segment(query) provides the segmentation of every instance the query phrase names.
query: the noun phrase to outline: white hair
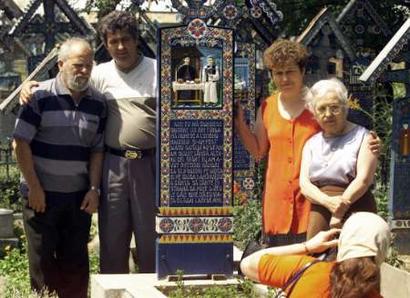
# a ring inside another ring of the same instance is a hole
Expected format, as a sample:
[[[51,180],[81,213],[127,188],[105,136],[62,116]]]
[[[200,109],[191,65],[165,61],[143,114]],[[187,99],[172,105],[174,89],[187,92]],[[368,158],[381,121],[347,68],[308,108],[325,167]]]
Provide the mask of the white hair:
[[[85,48],[89,48],[92,53],[95,54],[91,45],[86,39],[78,37],[73,37],[65,40],[61,45],[58,54],[58,61],[66,61],[69,57],[72,50],[72,46],[78,44],[82,44]]]
[[[348,93],[347,89],[343,83],[339,80],[335,78],[327,79],[318,81],[311,87],[309,91],[305,96],[305,99],[308,107],[313,113],[317,101],[321,99],[330,93],[335,93],[337,98],[343,106],[347,107],[348,101]]]

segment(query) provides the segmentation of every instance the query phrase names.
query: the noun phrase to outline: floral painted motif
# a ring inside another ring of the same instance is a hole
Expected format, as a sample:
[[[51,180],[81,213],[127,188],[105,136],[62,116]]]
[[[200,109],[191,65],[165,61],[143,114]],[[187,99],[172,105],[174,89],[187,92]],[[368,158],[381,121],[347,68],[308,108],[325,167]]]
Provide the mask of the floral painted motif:
[[[198,39],[203,38],[204,36],[207,32],[207,27],[205,23],[205,22],[200,19],[195,19],[191,21],[187,28],[189,33],[193,38]]]
[[[218,228],[223,232],[228,232],[232,229],[233,225],[232,219],[227,217],[223,218],[221,218],[218,222]]]
[[[166,233],[170,233],[174,228],[174,223],[172,219],[168,218],[162,218],[160,222],[160,228],[162,232]]]
[[[262,9],[259,7],[255,7],[251,9],[251,13],[252,17],[256,18],[260,18],[262,15]]]
[[[255,183],[253,179],[249,177],[248,177],[243,180],[243,185],[246,190],[253,190],[255,185]]]
[[[229,4],[223,9],[223,13],[226,19],[231,20],[235,19],[238,15],[238,10],[235,5],[231,4]]]
[[[157,233],[162,234],[206,234],[210,233],[219,234],[232,233],[233,229],[233,218],[228,216],[222,217],[216,217],[212,216],[210,217],[158,217],[157,220],[156,229]]]
[[[192,232],[196,233],[200,232],[203,228],[204,224],[201,218],[194,218],[189,222],[189,226]]]

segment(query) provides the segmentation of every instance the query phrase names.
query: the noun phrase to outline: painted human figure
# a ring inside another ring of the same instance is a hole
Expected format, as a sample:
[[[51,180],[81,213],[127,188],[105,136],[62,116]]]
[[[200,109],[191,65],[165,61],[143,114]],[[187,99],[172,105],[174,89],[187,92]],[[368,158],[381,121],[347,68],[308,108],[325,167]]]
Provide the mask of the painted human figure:
[[[207,64],[203,67],[202,72],[202,82],[204,82],[204,96],[203,100],[204,104],[216,104],[218,101],[218,97],[217,86],[219,78],[220,78],[219,73],[219,67],[216,65],[214,56],[208,56],[207,60]]]
[[[183,82],[187,82],[194,81],[195,77],[195,68],[191,65],[190,64],[190,58],[191,57],[187,56],[183,59],[183,64],[180,65],[177,70],[177,80],[183,80]]]
[[[179,83],[193,83],[195,78],[195,68],[191,65],[190,64],[190,58],[191,57],[187,56],[183,59],[183,64],[180,65],[177,70],[176,76]],[[195,91],[191,90],[180,90],[178,94],[178,99],[181,100],[194,100],[195,96]]]

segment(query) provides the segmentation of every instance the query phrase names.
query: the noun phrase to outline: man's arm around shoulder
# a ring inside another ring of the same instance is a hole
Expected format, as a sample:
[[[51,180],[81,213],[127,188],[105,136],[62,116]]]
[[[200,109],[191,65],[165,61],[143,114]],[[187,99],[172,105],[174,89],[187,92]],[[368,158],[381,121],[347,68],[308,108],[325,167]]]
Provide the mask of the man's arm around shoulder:
[[[22,84],[22,87],[20,92],[19,101],[20,105],[25,105],[31,102],[32,101],[35,87],[37,87],[39,86],[39,82],[35,81],[27,81]]]

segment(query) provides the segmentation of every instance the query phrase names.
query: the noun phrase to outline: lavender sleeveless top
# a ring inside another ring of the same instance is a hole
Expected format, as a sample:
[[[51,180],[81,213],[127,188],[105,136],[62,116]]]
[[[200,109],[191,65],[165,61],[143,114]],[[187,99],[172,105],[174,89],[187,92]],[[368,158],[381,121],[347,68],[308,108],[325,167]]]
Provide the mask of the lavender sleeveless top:
[[[357,125],[347,133],[343,135],[335,137],[324,137],[322,132],[317,133],[308,140],[305,145],[308,149],[311,156],[311,162],[309,170],[310,181],[314,184],[319,187],[327,185],[347,186],[356,176],[356,166],[358,154],[364,137],[370,132],[366,128]]]

